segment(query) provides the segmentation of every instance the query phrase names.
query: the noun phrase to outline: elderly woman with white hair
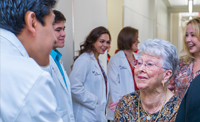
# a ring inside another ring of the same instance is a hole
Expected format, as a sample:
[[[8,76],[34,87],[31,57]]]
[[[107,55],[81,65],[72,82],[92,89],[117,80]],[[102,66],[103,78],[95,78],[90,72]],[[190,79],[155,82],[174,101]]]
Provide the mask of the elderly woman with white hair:
[[[140,54],[138,61],[135,67],[134,76],[135,76],[136,84],[139,89],[132,93],[126,95],[121,98],[116,108],[114,121],[118,121],[122,122],[129,121],[135,121],[142,122],[146,121],[153,122],[174,122],[176,117],[177,113],[181,100],[169,90],[168,91],[167,85],[171,77],[173,76],[178,64],[178,58],[175,46],[169,42],[161,39],[148,39],[143,42],[138,53]]]

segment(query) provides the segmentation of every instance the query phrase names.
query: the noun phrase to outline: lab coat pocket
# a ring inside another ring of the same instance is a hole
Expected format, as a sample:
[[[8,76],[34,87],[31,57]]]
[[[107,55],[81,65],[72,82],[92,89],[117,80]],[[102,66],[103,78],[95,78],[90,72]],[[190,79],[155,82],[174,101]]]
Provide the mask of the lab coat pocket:
[[[96,118],[96,122],[98,120],[101,120],[101,107],[100,109],[101,104],[100,106],[101,103],[99,103],[96,105],[95,112],[96,116],[95,114]]]
[[[83,109],[84,110],[79,113],[81,116],[82,114],[81,122],[96,122],[96,110],[97,106],[96,105],[95,109],[92,110],[92,109],[84,107]]]

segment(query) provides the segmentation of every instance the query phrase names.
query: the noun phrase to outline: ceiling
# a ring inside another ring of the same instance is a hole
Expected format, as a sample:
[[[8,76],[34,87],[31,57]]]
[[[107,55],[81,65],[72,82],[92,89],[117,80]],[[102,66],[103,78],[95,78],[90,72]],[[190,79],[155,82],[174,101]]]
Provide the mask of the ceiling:
[[[191,14],[188,13],[188,0],[163,0],[166,4],[168,7],[169,12],[172,13],[179,13],[180,16],[182,16],[182,21],[188,21],[189,19],[189,17],[193,16],[191,17],[199,16],[200,12],[200,0],[193,0],[193,13]]]
[[[188,0],[168,0],[170,4],[172,7],[175,6],[187,6],[188,4]],[[193,5],[200,5],[200,0],[193,0]]]
[[[171,13],[188,13],[188,0],[163,0],[163,1],[166,5],[168,8],[168,12]],[[193,0],[193,10],[192,8],[193,13],[200,13],[200,0]]]

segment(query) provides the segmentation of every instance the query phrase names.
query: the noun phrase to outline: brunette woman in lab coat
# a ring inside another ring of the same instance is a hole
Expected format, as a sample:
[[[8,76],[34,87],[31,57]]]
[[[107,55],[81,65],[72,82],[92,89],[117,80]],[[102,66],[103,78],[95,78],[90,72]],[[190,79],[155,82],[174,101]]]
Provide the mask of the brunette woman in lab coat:
[[[114,118],[114,114],[115,108],[117,104],[119,99],[126,94],[133,92],[138,89],[135,83],[134,78],[134,65],[137,63],[136,56],[134,56],[134,51],[135,53],[138,49],[138,42],[139,44],[138,35],[138,30],[134,28],[130,27],[124,27],[120,32],[118,35],[117,43],[118,47],[118,51],[110,60],[108,66],[108,74],[109,90],[110,94],[108,106],[108,114],[107,119],[109,120],[113,120]]]
[[[84,42],[80,47],[79,55],[75,58],[75,62],[74,62],[72,71],[69,77],[71,84],[71,89],[73,101],[73,105],[75,120],[77,122],[106,122],[106,108],[108,96],[108,92],[109,86],[108,87],[107,77],[101,64],[98,58],[100,54],[104,54],[110,44],[111,38],[109,31],[105,28],[101,26],[92,30]]]

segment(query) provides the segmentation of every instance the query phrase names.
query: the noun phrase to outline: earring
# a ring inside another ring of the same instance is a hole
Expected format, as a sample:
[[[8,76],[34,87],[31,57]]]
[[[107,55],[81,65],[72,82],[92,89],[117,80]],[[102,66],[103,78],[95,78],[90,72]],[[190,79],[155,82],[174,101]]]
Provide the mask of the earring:
[[[163,83],[163,88],[164,86],[164,81]]]

